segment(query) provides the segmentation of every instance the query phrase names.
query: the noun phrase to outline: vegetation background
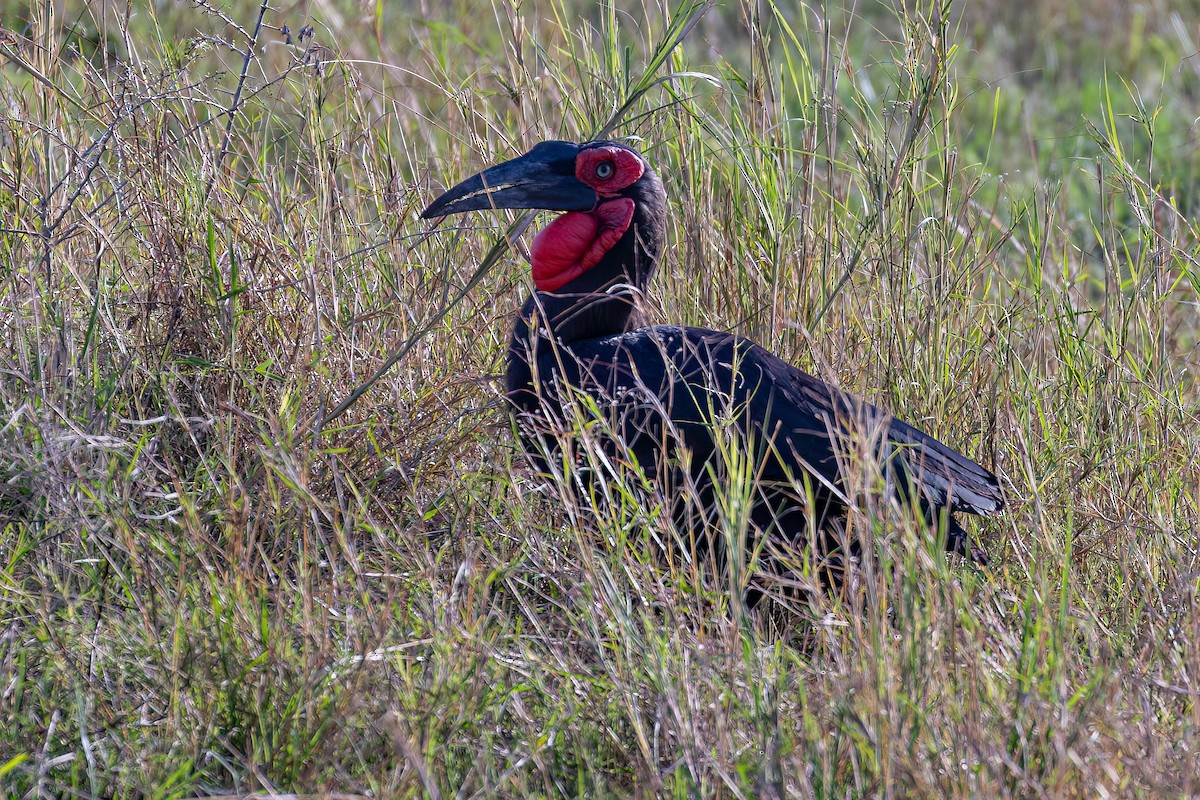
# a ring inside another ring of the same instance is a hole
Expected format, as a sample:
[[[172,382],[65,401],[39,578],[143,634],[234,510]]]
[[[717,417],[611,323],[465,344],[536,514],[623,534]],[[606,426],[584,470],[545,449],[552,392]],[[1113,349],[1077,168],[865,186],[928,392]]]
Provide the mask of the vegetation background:
[[[1194,797],[1200,794],[1200,434],[1196,380],[1200,254],[1200,8],[1195,1],[1027,0],[1005,3],[587,2],[583,0],[351,2],[29,2],[0,11],[0,793],[13,797],[179,797],[259,791],[411,797]],[[602,517],[530,471],[512,437],[496,384],[512,314],[530,285],[525,264],[502,247],[478,270],[506,220],[482,214],[432,227],[416,215],[445,186],[547,138],[588,139],[610,122],[657,163],[672,199],[669,254],[654,291],[658,319],[735,331],[914,422],[996,470],[1009,494],[1009,510],[977,528],[994,561],[985,571],[946,558],[914,531],[878,526],[859,594],[797,610],[746,616],[733,607],[738,577],[707,576],[656,555],[657,509],[619,503]]]

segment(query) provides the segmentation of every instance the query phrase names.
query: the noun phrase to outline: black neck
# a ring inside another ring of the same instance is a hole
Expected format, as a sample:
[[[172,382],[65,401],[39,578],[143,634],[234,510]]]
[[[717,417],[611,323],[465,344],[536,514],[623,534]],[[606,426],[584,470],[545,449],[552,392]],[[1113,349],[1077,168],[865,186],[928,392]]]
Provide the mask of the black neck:
[[[507,382],[510,395],[526,388],[531,380],[530,363],[536,360],[535,353],[552,342],[564,344],[622,333],[646,325],[641,304],[662,252],[665,239],[665,196],[660,180],[648,169],[636,186],[634,217],[627,232],[596,266],[555,292],[535,292],[524,303],[510,341]]]
[[[555,292],[537,292],[525,300],[513,338],[528,341],[531,325],[563,343],[621,333],[645,325],[639,306],[659,261],[665,240],[665,198],[661,183],[653,171],[648,170],[634,187],[635,210],[629,229],[593,268]]]

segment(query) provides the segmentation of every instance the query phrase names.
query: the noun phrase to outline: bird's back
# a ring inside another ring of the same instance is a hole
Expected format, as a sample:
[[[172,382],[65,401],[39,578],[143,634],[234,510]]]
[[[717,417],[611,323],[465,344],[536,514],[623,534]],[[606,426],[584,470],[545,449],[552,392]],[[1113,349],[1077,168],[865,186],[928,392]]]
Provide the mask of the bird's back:
[[[889,478],[897,495],[906,496],[915,486],[921,506],[978,514],[994,513],[1004,505],[1000,488],[991,472],[914,427],[799,370],[747,339],[700,328],[657,326],[604,337],[558,344],[544,334],[532,336],[529,348],[516,341],[510,356],[508,393],[527,433],[549,425],[552,439],[578,422],[565,416],[581,413],[577,400],[585,400],[584,414],[598,415],[610,434],[604,440],[613,457],[630,456],[647,472],[661,473],[663,458],[678,463],[685,449],[691,473],[701,479],[724,443],[734,441],[754,458],[753,470],[758,481],[809,483],[809,492],[849,505],[853,471],[860,466]]]

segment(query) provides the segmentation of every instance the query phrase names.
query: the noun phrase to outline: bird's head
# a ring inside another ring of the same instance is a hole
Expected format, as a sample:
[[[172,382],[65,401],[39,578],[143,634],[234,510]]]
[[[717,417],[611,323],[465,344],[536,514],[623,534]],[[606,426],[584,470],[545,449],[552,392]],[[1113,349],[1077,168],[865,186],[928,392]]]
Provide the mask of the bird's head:
[[[562,141],[549,141],[540,143],[524,155],[489,168],[459,183],[435,200],[421,215],[425,218],[485,209],[540,209],[566,212],[537,234],[530,249],[534,281],[540,291],[547,292],[601,289],[619,276],[642,289],[649,278],[661,250],[664,230],[665,199],[661,182],[640,153],[622,144],[606,141],[579,144]]]

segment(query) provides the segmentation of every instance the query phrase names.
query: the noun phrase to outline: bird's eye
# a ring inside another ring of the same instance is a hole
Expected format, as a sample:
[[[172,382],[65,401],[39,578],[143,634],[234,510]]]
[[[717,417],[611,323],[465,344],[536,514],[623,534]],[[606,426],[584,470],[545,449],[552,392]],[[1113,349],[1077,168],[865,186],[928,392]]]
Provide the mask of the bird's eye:
[[[614,167],[611,161],[602,161],[595,167],[595,176],[603,181],[611,177],[614,173]]]

